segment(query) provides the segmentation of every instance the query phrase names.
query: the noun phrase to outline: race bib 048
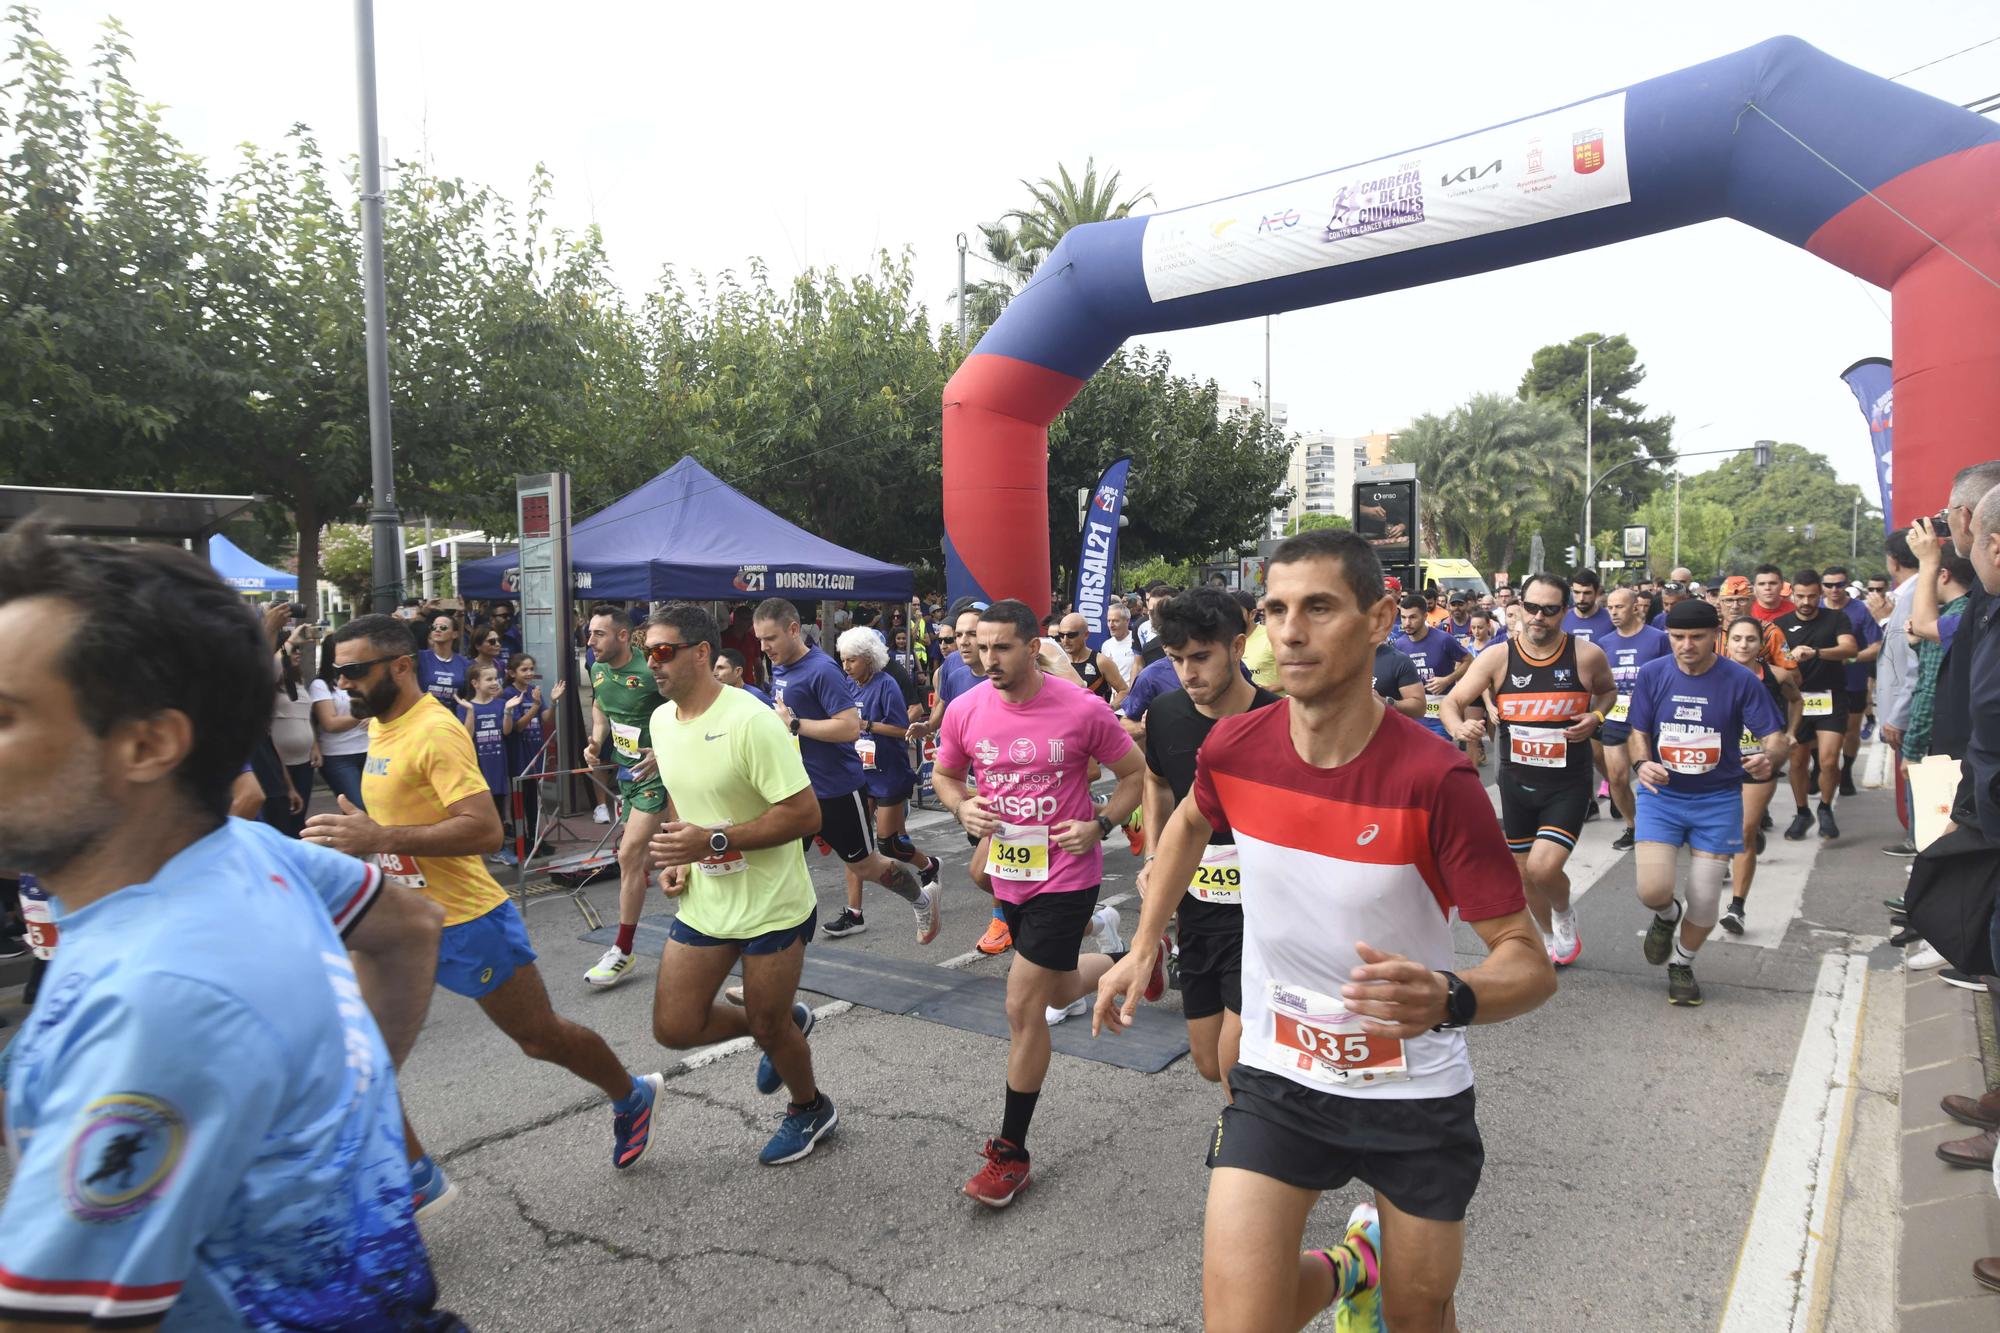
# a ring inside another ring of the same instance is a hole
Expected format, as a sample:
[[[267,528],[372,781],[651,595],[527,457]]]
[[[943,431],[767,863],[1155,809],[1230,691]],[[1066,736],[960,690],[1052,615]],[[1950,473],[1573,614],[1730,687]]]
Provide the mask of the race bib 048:
[[[397,853],[382,853],[377,856],[378,865],[387,879],[399,886],[419,890],[427,888],[427,882],[414,856]]]

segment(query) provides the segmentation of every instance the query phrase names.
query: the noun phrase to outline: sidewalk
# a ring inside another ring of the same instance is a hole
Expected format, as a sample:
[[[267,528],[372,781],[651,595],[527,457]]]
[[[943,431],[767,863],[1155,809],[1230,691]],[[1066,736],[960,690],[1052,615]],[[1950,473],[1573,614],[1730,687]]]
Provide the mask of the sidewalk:
[[[1935,1155],[1938,1143],[1972,1136],[1976,1131],[1951,1119],[1940,1108],[1940,1099],[1949,1092],[1972,1096],[2000,1084],[2000,1061],[1994,1044],[1996,997],[1949,986],[1933,971],[1907,973],[1904,992],[1904,1057],[1901,1084],[1901,1218],[1897,1279],[1897,1324],[1902,1333],[1961,1333],[1965,1330],[2000,1328],[2000,1295],[1977,1284],[1970,1269],[1976,1259],[2000,1255],[2000,1204],[1990,1172],[1951,1167]]]

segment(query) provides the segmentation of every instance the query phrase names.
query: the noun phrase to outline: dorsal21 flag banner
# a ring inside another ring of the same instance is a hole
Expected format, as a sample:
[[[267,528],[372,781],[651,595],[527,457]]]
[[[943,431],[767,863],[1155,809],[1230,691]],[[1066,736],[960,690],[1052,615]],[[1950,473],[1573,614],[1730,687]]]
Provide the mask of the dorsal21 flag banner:
[[[1121,457],[1106,468],[1094,489],[1085,511],[1073,601],[1077,611],[1086,618],[1091,650],[1099,650],[1107,637],[1105,617],[1115,570],[1120,518],[1126,493],[1130,457]]]

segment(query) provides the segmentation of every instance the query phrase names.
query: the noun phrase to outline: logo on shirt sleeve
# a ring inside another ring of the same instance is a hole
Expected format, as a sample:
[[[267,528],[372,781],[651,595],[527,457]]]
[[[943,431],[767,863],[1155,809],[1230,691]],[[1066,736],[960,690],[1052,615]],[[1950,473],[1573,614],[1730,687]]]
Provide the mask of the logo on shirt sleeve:
[[[83,1109],[82,1122],[70,1146],[63,1180],[69,1211],[81,1221],[95,1223],[117,1222],[138,1213],[164,1193],[184,1153],[186,1131],[184,1118],[172,1104],[144,1094],[125,1092],[98,1099]]]

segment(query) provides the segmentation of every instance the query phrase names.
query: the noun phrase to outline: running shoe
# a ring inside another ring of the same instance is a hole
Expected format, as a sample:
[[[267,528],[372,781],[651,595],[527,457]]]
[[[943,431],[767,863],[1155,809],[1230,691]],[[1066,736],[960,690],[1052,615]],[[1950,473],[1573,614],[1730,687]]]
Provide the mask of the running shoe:
[[[1983,979],[1972,976],[1956,968],[1946,967],[1938,972],[1939,979],[1955,987],[1977,992],[1984,992],[1987,988]]]
[[[1387,1333],[1381,1310],[1381,1279],[1379,1257],[1381,1246],[1380,1226],[1376,1206],[1361,1202],[1351,1213],[1342,1248],[1348,1252],[1349,1261],[1357,1264],[1360,1270],[1348,1283],[1335,1280],[1343,1286],[1352,1285],[1353,1289],[1337,1296],[1333,1306],[1336,1333]]]
[[[1722,913],[1719,923],[1726,932],[1732,935],[1740,936],[1744,933],[1745,925],[1744,910],[1733,905]]]
[[[766,1165],[784,1164],[802,1159],[813,1151],[817,1143],[835,1128],[838,1122],[838,1115],[831,1098],[821,1091],[811,1106],[790,1106],[777,1132],[760,1152],[759,1162]]]
[[[1597,820],[1601,815],[1597,800],[1593,797],[1585,802],[1583,817],[1584,822],[1591,822]]]
[[[1702,1002],[1701,991],[1690,964],[1670,963],[1668,967],[1668,996],[1670,1004],[1691,1007],[1699,1006]]]
[[[783,1088],[783,1080],[766,1052],[761,1058],[756,1073],[756,1087],[761,1094],[770,1095]],[[795,1001],[792,1007],[792,1018],[802,1037],[809,1035],[816,1023],[816,1015],[805,1003]]]
[[[1012,946],[1011,933],[1003,917],[990,917],[986,931],[976,943],[975,948],[982,954],[993,956],[1005,952]]]
[[[941,929],[941,887],[933,882],[920,882],[917,901],[913,905],[917,934],[917,942],[921,945],[927,945],[934,941]]]
[[[986,1163],[963,1188],[963,1194],[990,1208],[999,1209],[1007,1207],[1021,1190],[1029,1184],[1030,1164],[1027,1155],[1005,1141],[997,1138],[988,1141],[980,1152]]]
[[[1832,806],[1822,803],[1817,812],[1818,835],[1823,839],[1832,840],[1840,837],[1840,831],[1835,820]]]
[[[1908,859],[1913,858],[1919,853],[1912,840],[1907,839],[1882,849],[1883,854],[1891,857]]]
[[[1166,963],[1171,954],[1167,937],[1162,935],[1159,940],[1153,966],[1142,996],[1148,1003],[1157,1001],[1167,990]]]
[[[1773,818],[1767,810],[1762,816],[1760,820],[1760,828],[1768,832],[1774,828],[1774,823]]]
[[[941,864],[936,858],[932,858],[928,867],[919,872],[921,882],[930,885],[936,885],[940,882]]]
[[[734,985],[725,988],[723,994],[726,1002],[735,1007],[740,1008],[745,1007],[744,988],[740,985]]]
[[[1765,854],[1767,844],[1766,833],[1760,828],[1755,834],[1754,845],[1755,852],[1759,855]]]
[[[503,847],[496,855],[494,859],[504,866],[515,867],[519,865],[519,859],[514,847]]]
[[[1072,1017],[1078,1017],[1090,1011],[1092,996],[1086,995],[1063,1007],[1045,1007],[1045,1021],[1048,1026],[1053,1027]]]
[[[1611,845],[1612,850],[1621,852],[1632,850],[1635,844],[1635,830],[1633,826],[1627,825],[1622,833],[1615,839]]]
[[[600,824],[610,824],[611,816],[606,803],[599,802],[593,809],[593,822]]]
[[[1581,945],[1573,910],[1562,912],[1552,912],[1553,937],[1550,950],[1552,962],[1559,966],[1568,966],[1574,964],[1580,955]]]
[[[1930,943],[1920,940],[1906,954],[1906,968],[1911,971],[1928,970],[1943,967],[1946,960]]]
[[[1682,915],[1682,910],[1677,901],[1675,915],[1670,921],[1655,913],[1645,935],[1643,946],[1644,957],[1649,964],[1658,965],[1666,962],[1670,954],[1673,940]]]
[[[419,1219],[430,1217],[448,1205],[458,1194],[457,1187],[451,1182],[444,1171],[427,1153],[410,1166],[410,1177],[413,1215]]]
[[[1093,913],[1092,930],[1100,945],[1101,951],[1107,954],[1115,954],[1123,951],[1124,945],[1119,930],[1119,917],[1115,907],[1101,906]]]
[[[1907,910],[1906,898],[1901,897],[1884,898],[1881,903],[1886,909],[1896,912],[1903,912]]]
[[[1802,841],[1813,827],[1814,819],[1810,811],[1801,808],[1797,812],[1782,836],[1788,841]]]
[[[1141,857],[1145,856],[1146,838],[1142,827],[1133,822],[1129,822],[1124,825],[1124,831],[1129,849],[1133,855]]]
[[[649,1143],[653,1109],[663,1086],[662,1075],[654,1073],[635,1080],[634,1090],[639,1099],[635,1107],[621,1111],[614,1104],[614,1166],[622,1170],[634,1165],[645,1152]]]
[[[585,979],[588,984],[599,987],[607,988],[615,985],[629,975],[633,964],[633,955],[623,952],[614,945],[605,952],[598,962],[586,972]]]
[[[1865,716],[1863,725],[1860,731],[1860,739],[1865,742],[1872,739],[1875,731],[1876,723],[1873,716]]]
[[[867,927],[862,914],[851,908],[844,908],[838,916],[821,927],[822,936],[837,939],[866,932]]]

